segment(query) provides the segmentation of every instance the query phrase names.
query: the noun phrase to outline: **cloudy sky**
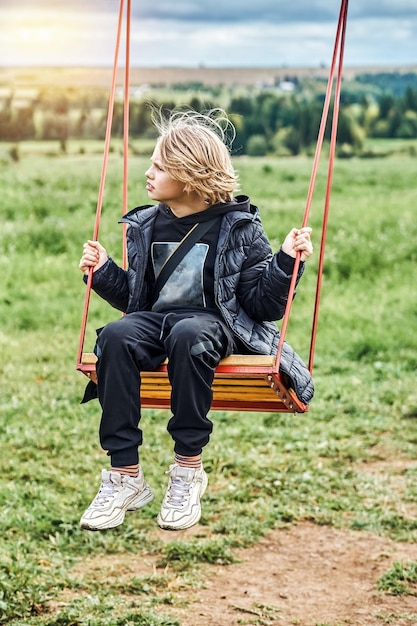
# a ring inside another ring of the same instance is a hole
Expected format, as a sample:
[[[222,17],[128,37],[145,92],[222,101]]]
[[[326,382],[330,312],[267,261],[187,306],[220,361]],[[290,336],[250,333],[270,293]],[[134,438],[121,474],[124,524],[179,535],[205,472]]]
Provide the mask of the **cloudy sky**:
[[[193,67],[204,65],[208,67],[303,66],[315,67],[330,62],[340,4],[339,0],[204,0],[132,0],[131,64],[138,66],[176,66]],[[119,0],[0,0],[0,65],[111,65],[113,60]],[[393,66],[417,64],[417,0],[350,0],[345,57],[346,66]]]

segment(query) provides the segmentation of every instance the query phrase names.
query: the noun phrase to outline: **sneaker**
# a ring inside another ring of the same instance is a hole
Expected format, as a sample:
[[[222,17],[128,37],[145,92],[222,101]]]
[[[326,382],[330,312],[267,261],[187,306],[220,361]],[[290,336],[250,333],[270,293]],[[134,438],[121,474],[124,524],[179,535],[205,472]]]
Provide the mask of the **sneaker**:
[[[81,518],[80,523],[81,528],[89,530],[101,530],[113,528],[122,524],[124,520],[126,511],[137,510],[153,500],[153,494],[149,486],[145,481],[141,467],[137,478],[126,476],[112,471],[102,470],[102,481],[101,486],[96,496]]]
[[[172,464],[167,472],[170,477],[167,491],[157,518],[158,525],[163,529],[170,530],[180,530],[188,528],[196,524],[199,520],[201,516],[201,512],[200,497],[202,497],[207,487],[208,482],[207,475],[203,469],[198,470],[191,468],[183,467],[176,464]]]

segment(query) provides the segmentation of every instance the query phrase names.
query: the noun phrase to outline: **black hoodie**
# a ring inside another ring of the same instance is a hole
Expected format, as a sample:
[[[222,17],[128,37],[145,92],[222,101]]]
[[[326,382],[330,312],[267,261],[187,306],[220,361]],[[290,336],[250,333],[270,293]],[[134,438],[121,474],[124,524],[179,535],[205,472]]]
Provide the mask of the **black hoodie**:
[[[209,229],[194,245],[176,267],[161,290],[157,299],[154,303],[152,309],[160,312],[178,309],[207,309],[219,312],[215,304],[214,285],[214,268],[221,218],[225,213],[238,210],[245,212],[250,210],[245,198],[239,197],[228,203],[220,203],[212,206],[203,211],[183,217],[177,217],[168,206],[161,203],[158,207],[158,211],[154,224],[150,254],[147,272],[148,280],[153,284],[167,259],[179,243],[195,224],[208,221],[215,217],[219,217]]]

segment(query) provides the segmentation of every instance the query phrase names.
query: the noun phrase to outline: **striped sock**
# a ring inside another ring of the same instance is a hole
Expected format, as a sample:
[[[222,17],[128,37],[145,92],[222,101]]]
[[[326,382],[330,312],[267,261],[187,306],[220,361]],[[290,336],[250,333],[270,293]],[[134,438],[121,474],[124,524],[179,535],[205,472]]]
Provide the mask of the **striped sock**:
[[[122,475],[126,475],[132,477],[138,477],[139,473],[139,464],[135,464],[133,465],[118,467],[112,467],[111,470]]]
[[[175,458],[174,460],[176,464],[183,467],[187,467],[195,469],[200,470],[202,466],[202,462],[201,455],[191,456],[185,456],[175,453]]]

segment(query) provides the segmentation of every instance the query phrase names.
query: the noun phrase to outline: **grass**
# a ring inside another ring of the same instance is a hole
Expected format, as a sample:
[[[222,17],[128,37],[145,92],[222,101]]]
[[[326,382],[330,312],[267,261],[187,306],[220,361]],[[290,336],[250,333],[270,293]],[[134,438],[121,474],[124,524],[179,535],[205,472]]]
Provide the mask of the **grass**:
[[[165,486],[164,471],[171,460],[172,444],[165,430],[167,415],[164,411],[144,411],[145,440],[142,455],[147,477],[157,493],[154,502],[139,515],[130,515],[121,529],[104,533],[83,533],[78,527],[79,517],[97,489],[100,469],[107,461],[97,442],[98,404],[79,405],[86,380],[74,370],[84,291],[78,265],[82,244],[92,233],[101,161],[93,149],[56,158],[23,152],[21,162],[4,164],[0,171],[0,274],[1,427],[0,492],[0,623],[29,625],[120,625],[175,626],[180,623],[170,615],[170,607],[179,605],[184,587],[197,589],[203,582],[202,563],[233,563],[235,548],[251,545],[269,530],[306,520],[339,528],[357,529],[405,542],[417,541],[416,387],[417,309],[413,279],[416,270],[415,157],[405,156],[336,162],[314,370],[316,396],[307,415],[213,412],[215,430],[204,457],[210,484],[205,500],[200,528],[195,536],[162,539],[155,529],[155,519]],[[236,161],[243,189],[260,208],[263,222],[275,248],[291,226],[301,223],[312,160],[305,158],[286,160],[241,158]],[[307,359],[316,279],[316,262],[311,260],[298,290],[288,334],[288,341]],[[116,259],[120,261],[120,154],[111,154],[100,239]],[[99,568],[73,574],[86,563],[100,563],[108,556],[137,555],[137,559],[156,558],[154,577],[128,575],[122,591],[118,577],[108,573],[103,584]],[[130,206],[148,202],[144,188],[145,156],[131,160]],[[92,347],[96,328],[119,315],[93,296],[86,344]],[[321,213],[326,171],[320,171],[311,216],[317,261]],[[268,622],[269,609],[260,607],[259,612]]]
[[[417,562],[402,563],[395,561],[391,569],[388,570],[380,579],[378,583],[378,588],[392,595],[410,595],[417,596]]]

